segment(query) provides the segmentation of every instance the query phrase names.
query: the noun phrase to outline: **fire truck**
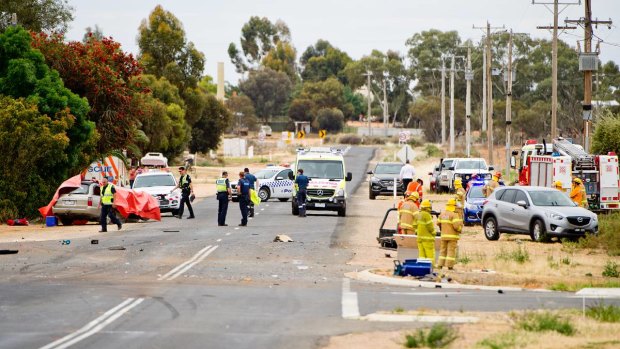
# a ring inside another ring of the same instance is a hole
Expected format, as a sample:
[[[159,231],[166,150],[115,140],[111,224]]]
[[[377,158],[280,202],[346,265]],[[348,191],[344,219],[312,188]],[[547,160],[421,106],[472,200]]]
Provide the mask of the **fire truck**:
[[[535,140],[528,140],[520,152],[516,151],[512,155],[519,155],[519,185],[527,185],[552,186],[557,180],[561,181],[564,190],[570,191],[573,176],[581,179],[585,187],[590,209],[595,211],[604,210],[620,210],[619,190],[620,184],[619,175],[618,156],[612,152],[607,155],[595,155],[589,154],[580,146],[575,144],[564,138],[553,139],[553,144],[539,143]]]

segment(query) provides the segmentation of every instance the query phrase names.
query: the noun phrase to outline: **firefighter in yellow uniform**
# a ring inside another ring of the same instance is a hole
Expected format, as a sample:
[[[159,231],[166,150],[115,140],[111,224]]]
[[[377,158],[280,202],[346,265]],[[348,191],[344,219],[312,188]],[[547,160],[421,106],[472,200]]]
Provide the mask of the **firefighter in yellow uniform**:
[[[572,189],[569,196],[572,201],[579,206],[588,209],[588,205],[587,196],[582,180],[579,178],[573,178],[573,184]]]
[[[409,194],[404,202],[400,207],[398,211],[399,215],[399,226],[401,230],[400,234],[411,235],[415,235],[417,226],[416,217],[418,210],[416,202],[419,198],[419,194],[416,192],[414,192]]]
[[[431,213],[432,206],[430,200],[423,200],[420,207],[420,210],[417,215],[417,241],[420,258],[425,258],[430,259],[433,265],[435,264],[435,238],[436,234]]]
[[[439,269],[446,265],[451,271],[456,261],[456,251],[463,225],[463,221],[462,217],[457,215],[455,211],[457,202],[455,199],[450,199],[447,204],[446,209],[439,216],[437,225],[439,226],[441,232],[440,253],[438,264]]]
[[[499,181],[501,178],[501,174],[500,172],[496,172],[493,176],[491,181],[483,187],[483,192],[485,196],[485,197],[489,197],[498,186],[499,188]]]
[[[465,199],[466,193],[462,185],[462,181],[460,178],[456,178],[454,182],[454,186],[456,191],[455,195],[456,205],[455,213],[456,213],[458,217],[463,218],[464,210]]]

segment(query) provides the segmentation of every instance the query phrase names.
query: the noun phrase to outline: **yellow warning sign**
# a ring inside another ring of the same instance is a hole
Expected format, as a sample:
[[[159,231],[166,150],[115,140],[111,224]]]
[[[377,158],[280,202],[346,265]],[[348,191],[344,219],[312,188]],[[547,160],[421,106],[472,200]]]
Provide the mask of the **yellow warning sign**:
[[[302,139],[305,138],[305,134],[306,134],[304,130],[301,130],[297,132],[297,137],[298,139]]]
[[[319,130],[319,134],[318,132],[319,138],[323,139],[324,137],[325,139],[326,134],[326,130],[322,129],[324,130]]]

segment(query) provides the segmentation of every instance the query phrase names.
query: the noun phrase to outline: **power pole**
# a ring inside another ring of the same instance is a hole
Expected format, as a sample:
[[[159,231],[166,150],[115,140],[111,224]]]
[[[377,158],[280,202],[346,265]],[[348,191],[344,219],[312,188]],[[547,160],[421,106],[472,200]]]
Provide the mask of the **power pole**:
[[[549,9],[548,5],[553,5],[553,10],[552,10],[554,21],[552,26],[538,26],[537,29],[551,29],[553,34],[552,45],[552,94],[551,123],[551,138],[553,139],[557,138],[557,64],[557,52],[558,30],[561,29],[563,30],[568,29],[574,29],[577,27],[558,26],[558,14],[571,5],[579,5],[581,0],[578,3],[574,2],[564,2],[560,3],[559,0],[555,0],[551,3],[547,2],[537,2],[532,0],[532,4],[542,4]],[[559,5],[565,5],[563,9],[559,11]]]
[[[584,149],[589,152],[590,146],[590,124],[592,117],[592,80],[593,70],[597,70],[598,53],[592,53],[592,40],[593,32],[592,25],[604,24],[610,27],[612,23],[611,19],[607,21],[592,20],[591,0],[585,0],[585,17],[578,20],[566,20],[565,23],[569,23],[583,25],[584,29],[584,52],[580,54],[580,68],[584,73],[584,99],[582,104],[583,114],[583,134]],[[591,64],[584,64],[586,60]]]
[[[454,153],[455,144],[454,125],[454,116],[455,118],[454,111],[454,89],[455,67],[455,57],[453,54],[451,59],[450,82],[450,137],[449,152]]]
[[[388,112],[387,94],[386,89],[386,76],[384,73],[383,84],[383,120],[384,124],[385,136],[389,135],[388,134],[388,128],[387,130],[388,124],[388,117],[389,119]]]
[[[486,76],[487,72],[486,70],[487,62],[486,51],[483,55],[483,75],[482,79],[483,81],[482,86],[483,90],[482,95],[483,93],[482,104],[482,113],[481,117],[482,121],[482,131],[486,131],[487,129],[487,124],[486,120],[487,112],[487,96],[486,87],[487,89],[486,80]],[[486,44],[485,42],[485,46],[486,48]]]
[[[441,78],[441,131],[441,135],[442,145],[445,145],[446,141],[446,136],[445,113],[445,64],[444,57],[442,57]]]
[[[371,71],[367,71],[364,75],[367,76],[367,113],[368,133],[368,137],[372,136],[371,123],[371,89],[370,85],[371,81],[370,78],[372,74]]]
[[[491,38],[491,30],[504,29],[504,26],[500,27],[491,27],[490,23],[487,21],[486,27],[472,27],[476,29],[486,29],[485,51],[486,65],[484,70],[485,74],[486,95],[485,93],[486,101],[487,137],[487,147],[489,160],[489,164],[493,164],[493,109],[492,76],[491,71],[492,61]]]
[[[470,122],[471,114],[471,82],[473,78],[473,74],[471,64],[471,47],[468,46],[467,55],[467,65],[465,74],[466,82],[466,154],[469,158],[471,154],[471,128]]]
[[[513,33],[511,28],[509,35],[508,49],[508,53],[507,74],[508,74],[506,92],[506,175],[509,180],[510,178],[510,173],[511,165],[510,161],[511,157],[511,113],[512,91],[512,47]]]

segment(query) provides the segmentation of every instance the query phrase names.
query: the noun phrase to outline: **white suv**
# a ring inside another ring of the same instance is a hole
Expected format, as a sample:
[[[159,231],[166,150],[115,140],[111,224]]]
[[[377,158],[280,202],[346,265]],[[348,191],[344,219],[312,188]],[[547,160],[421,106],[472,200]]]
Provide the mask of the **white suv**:
[[[170,212],[174,215],[177,215],[179,209],[181,197],[181,190],[177,189],[170,193],[176,186],[177,182],[175,178],[171,173],[160,171],[150,171],[136,176],[132,189],[145,192],[153,196],[158,200],[161,213]]]

